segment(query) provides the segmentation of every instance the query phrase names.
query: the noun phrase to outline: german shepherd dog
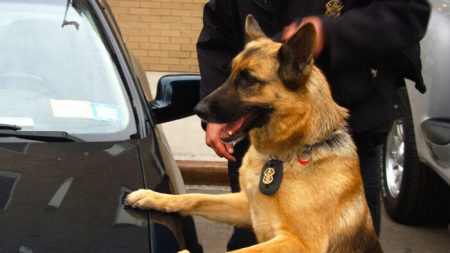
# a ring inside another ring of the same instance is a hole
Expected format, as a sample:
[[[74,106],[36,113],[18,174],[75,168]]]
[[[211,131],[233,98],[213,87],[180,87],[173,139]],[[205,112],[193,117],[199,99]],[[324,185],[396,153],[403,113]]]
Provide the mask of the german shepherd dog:
[[[129,194],[125,203],[137,208],[160,210],[164,212],[176,212],[186,215],[200,215],[209,219],[239,226],[253,228],[259,243],[235,252],[317,252],[350,253],[354,252],[377,253],[382,252],[365,198],[356,149],[346,127],[347,110],[336,104],[332,98],[328,84],[323,74],[314,64],[312,52],[315,42],[315,30],[312,24],[303,25],[287,42],[277,43],[266,37],[253,17],[248,15],[245,26],[247,42],[244,50],[233,59],[231,73],[225,83],[201,101],[195,108],[196,113],[207,122],[228,123],[222,138],[223,142],[236,142],[248,133],[252,144],[244,157],[240,171],[240,182],[241,192],[217,195],[199,194],[170,195],[142,189]]]

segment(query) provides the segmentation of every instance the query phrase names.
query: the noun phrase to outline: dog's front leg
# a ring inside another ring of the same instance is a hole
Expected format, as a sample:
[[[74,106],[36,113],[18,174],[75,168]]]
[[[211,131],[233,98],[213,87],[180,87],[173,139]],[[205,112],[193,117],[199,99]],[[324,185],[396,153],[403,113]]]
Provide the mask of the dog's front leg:
[[[251,226],[251,222],[249,214],[248,203],[246,195],[242,192],[216,195],[200,194],[186,194],[178,195],[164,194],[148,190],[142,189],[131,193],[126,197],[125,204],[136,208],[147,209],[153,209],[165,212],[175,212],[187,215],[199,215],[207,218],[213,220],[233,225],[244,226],[248,227]]]
[[[267,241],[248,247],[239,249],[239,250],[228,252],[231,253],[282,253],[286,252],[293,253],[320,252],[324,251],[319,249],[311,245],[307,245],[303,242],[297,237],[291,234],[287,233],[282,233],[277,235],[273,238]]]

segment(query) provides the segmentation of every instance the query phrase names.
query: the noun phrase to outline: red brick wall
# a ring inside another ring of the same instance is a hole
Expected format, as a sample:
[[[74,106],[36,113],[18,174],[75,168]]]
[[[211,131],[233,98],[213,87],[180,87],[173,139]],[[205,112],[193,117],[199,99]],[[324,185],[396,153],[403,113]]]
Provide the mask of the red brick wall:
[[[135,54],[146,71],[177,72],[198,72],[198,67],[195,44],[202,26],[202,13],[203,7],[207,0],[108,0],[109,3],[118,22],[125,41],[129,49]]]

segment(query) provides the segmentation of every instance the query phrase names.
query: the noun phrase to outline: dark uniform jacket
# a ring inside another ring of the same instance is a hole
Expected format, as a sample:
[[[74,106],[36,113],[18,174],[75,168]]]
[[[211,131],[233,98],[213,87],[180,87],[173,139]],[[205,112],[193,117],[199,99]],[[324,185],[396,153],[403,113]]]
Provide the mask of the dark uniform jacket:
[[[412,74],[420,76],[420,64],[417,44],[424,35],[429,17],[430,7],[427,0],[296,0],[211,0],[204,6],[204,25],[197,44],[198,56],[201,75],[201,97],[205,96],[223,83],[229,74],[231,59],[244,48],[244,27],[245,17],[251,12],[268,37],[277,38],[285,26],[304,17],[316,15],[322,16],[326,41],[323,51],[315,63],[324,72],[330,84],[334,98],[340,105],[349,109],[351,115],[349,120],[350,130],[356,133],[365,132],[384,125],[399,116],[400,105],[396,91],[397,81],[408,74],[404,73],[399,77],[397,67],[402,67],[404,57],[403,52],[407,49],[413,53],[412,69],[419,73]],[[343,4],[339,15],[325,16],[327,2]]]

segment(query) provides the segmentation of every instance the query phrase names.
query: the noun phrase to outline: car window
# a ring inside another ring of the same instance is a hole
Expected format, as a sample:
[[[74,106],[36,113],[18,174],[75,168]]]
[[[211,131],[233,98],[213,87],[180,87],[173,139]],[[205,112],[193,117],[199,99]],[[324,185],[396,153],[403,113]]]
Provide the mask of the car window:
[[[109,140],[126,139],[137,131],[129,100],[120,75],[108,47],[90,10],[85,6],[69,4],[63,0],[48,1],[45,5],[36,1],[0,0],[0,124],[11,124],[20,126],[22,130],[41,131],[64,131],[81,137],[86,140]]]

